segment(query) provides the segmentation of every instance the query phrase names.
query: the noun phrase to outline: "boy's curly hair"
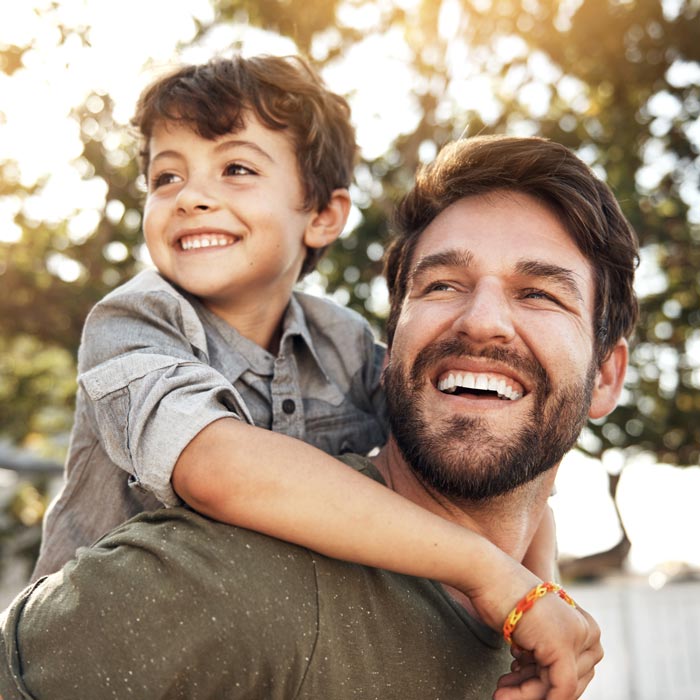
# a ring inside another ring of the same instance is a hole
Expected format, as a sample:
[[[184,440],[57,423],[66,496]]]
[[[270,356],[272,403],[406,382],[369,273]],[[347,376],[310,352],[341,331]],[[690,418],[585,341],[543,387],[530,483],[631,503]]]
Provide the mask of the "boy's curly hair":
[[[357,150],[354,129],[350,122],[350,108],[344,98],[329,91],[309,63],[298,55],[282,57],[263,55],[247,58],[237,55],[229,59],[215,58],[204,64],[185,66],[157,80],[141,94],[132,122],[142,137],[142,168],[147,173],[150,156],[149,142],[156,126],[164,122],[183,123],[204,138],[212,139],[244,128],[246,111],[252,111],[265,127],[288,133],[296,153],[306,210],[322,210],[328,205],[332,191],[338,188],[347,188],[351,183]],[[307,274],[314,268],[324,250],[308,248],[301,275]]]

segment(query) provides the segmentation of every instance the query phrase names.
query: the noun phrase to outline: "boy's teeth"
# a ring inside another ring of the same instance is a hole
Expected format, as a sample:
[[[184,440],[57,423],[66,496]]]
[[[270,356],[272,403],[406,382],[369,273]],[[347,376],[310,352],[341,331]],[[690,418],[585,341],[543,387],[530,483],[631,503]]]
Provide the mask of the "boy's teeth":
[[[222,235],[210,234],[198,234],[190,236],[184,236],[180,241],[181,248],[186,251],[196,249],[214,247],[225,247],[233,244],[235,240],[231,237]]]
[[[457,388],[473,389],[485,391],[491,391],[497,394],[500,398],[514,401],[522,398],[522,393],[506,382],[505,378],[500,378],[492,377],[486,374],[475,374],[470,372],[458,373],[450,372],[438,382],[438,390],[448,393],[454,393]]]

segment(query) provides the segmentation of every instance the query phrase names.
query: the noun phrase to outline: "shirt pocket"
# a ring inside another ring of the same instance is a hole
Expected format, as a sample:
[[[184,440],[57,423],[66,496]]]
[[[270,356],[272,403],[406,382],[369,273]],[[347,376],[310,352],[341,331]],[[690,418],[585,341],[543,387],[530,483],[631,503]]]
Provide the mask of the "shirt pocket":
[[[383,426],[376,416],[362,411],[348,402],[339,407],[318,406],[316,402],[310,402],[312,406],[306,407],[306,441],[332,455],[351,453],[365,455],[375,448],[383,445],[386,440],[386,436]]]

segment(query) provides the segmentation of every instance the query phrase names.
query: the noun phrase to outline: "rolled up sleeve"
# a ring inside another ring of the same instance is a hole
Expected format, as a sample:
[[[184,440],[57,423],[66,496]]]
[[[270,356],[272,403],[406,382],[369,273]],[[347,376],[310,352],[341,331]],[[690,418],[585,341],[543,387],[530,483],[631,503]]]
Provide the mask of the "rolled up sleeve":
[[[90,399],[104,448],[111,460],[131,475],[139,486],[152,493],[163,504],[171,506],[181,504],[170,483],[173,468],[183,449],[206,426],[223,417],[241,417],[237,410],[240,396],[221,374],[200,362],[188,362],[162,355],[137,353],[109,361],[80,376],[79,382]]]
[[[252,421],[240,394],[226,377],[207,364],[206,339],[193,309],[176,296],[159,291],[144,293],[125,293],[106,297],[87,318],[83,335],[78,381],[89,401],[96,430],[108,456],[116,465],[130,474],[137,485],[153,494],[163,504],[170,506],[181,504],[170,483],[174,465],[185,447],[207,425],[226,416]]]

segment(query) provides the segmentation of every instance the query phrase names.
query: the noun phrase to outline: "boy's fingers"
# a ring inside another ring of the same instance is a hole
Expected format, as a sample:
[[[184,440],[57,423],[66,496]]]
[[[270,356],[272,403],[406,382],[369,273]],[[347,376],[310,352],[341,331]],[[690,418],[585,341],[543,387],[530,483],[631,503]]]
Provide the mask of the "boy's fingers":
[[[527,664],[515,669],[509,673],[505,674],[498,679],[497,687],[510,687],[518,685],[538,675],[538,667],[534,664]]]
[[[599,626],[593,617],[582,607],[578,607],[577,610],[584,618],[587,624],[588,632],[585,643],[587,648],[595,644],[600,644],[601,631]]]
[[[528,665],[535,664],[536,661],[532,652],[527,652],[522,650],[518,650],[518,652],[513,654],[515,658],[511,663],[511,672],[517,672],[522,668]]]
[[[580,655],[577,661],[577,675],[576,682],[571,686],[559,684],[552,682],[551,689],[547,695],[547,700],[574,700],[581,697],[593,678],[595,673],[595,667],[602,657],[602,648],[599,644],[593,648],[586,651]],[[550,673],[549,679],[552,681],[552,677]]]
[[[498,688],[493,695],[493,700],[546,700],[547,697],[548,685],[538,677],[533,677],[517,685],[511,686],[503,686]]]
[[[594,676],[594,670],[591,670],[587,675],[580,679],[577,689],[577,693],[575,698],[580,698],[592,680]]]

